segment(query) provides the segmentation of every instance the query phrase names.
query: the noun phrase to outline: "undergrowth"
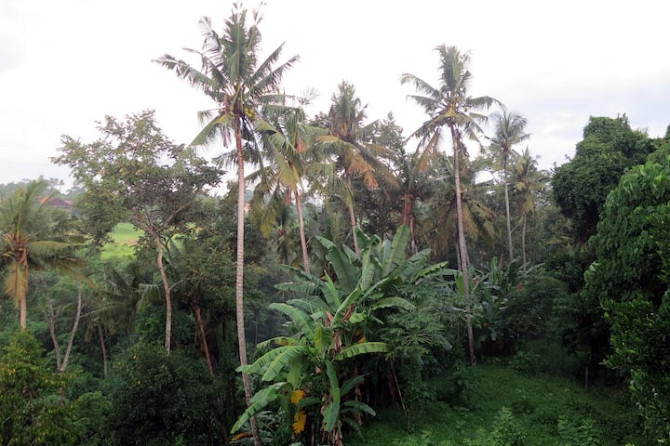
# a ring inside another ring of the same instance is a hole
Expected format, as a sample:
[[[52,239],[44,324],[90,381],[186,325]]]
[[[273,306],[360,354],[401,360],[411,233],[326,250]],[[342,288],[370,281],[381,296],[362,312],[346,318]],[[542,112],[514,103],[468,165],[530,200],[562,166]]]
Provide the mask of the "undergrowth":
[[[412,422],[408,429],[405,414],[399,409],[381,410],[364,430],[364,438],[353,437],[344,443],[348,445],[441,446],[584,446],[630,445],[644,446],[648,444],[641,435],[635,408],[629,404],[624,389],[591,387],[587,392],[577,383],[568,379],[545,375],[528,375],[500,365],[481,365],[466,371],[470,383],[458,404],[434,398],[413,411]],[[428,384],[438,396],[443,385],[444,377],[437,377]]]

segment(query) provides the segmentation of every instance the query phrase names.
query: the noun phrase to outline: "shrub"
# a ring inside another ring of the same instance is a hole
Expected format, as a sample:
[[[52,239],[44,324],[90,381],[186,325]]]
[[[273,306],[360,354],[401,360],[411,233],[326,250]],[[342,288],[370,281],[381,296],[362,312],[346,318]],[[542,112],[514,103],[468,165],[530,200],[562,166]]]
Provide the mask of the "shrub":
[[[209,375],[204,363],[196,361],[175,350],[169,356],[161,346],[139,344],[129,350],[128,356],[115,365],[115,370],[118,380],[118,385],[112,394],[112,406],[109,424],[113,444],[126,445],[158,445],[173,444],[176,438],[186,444],[209,444],[220,440],[225,428],[217,415],[216,405],[218,390],[216,384]]]

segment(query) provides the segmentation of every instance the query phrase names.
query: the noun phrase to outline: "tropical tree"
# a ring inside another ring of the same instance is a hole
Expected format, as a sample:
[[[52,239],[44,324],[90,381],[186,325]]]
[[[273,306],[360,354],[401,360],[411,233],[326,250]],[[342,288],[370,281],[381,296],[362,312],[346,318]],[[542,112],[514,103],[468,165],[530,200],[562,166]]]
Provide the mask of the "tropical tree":
[[[333,445],[342,445],[342,427],[345,422],[356,429],[357,424],[347,417],[362,412],[374,415],[373,410],[358,398],[346,398],[347,394],[363,382],[363,375],[356,374],[352,363],[353,359],[365,354],[386,352],[390,346],[382,342],[371,341],[375,335],[371,328],[378,320],[380,311],[391,308],[398,308],[413,311],[415,306],[397,294],[403,284],[415,284],[429,276],[441,274],[445,264],[426,266],[429,251],[423,251],[407,259],[407,248],[409,241],[409,228],[401,225],[393,239],[382,242],[379,236],[358,235],[361,248],[361,257],[345,246],[341,249],[329,240],[319,237],[319,241],[326,250],[333,276],[318,277],[294,268],[290,269],[295,273],[293,282],[279,285],[279,289],[296,294],[296,298],[283,303],[273,303],[269,307],[287,315],[295,332],[292,336],[281,336],[265,342],[259,348],[274,347],[247,368],[248,372],[257,374],[269,385],[254,397],[255,402],[238,421],[233,429],[239,429],[247,419],[273,401],[289,395],[294,403],[294,433],[299,434],[304,430],[307,416],[306,407],[315,405],[320,408],[309,416],[317,418],[318,422],[311,421],[321,431],[322,439]]]
[[[511,156],[515,154],[513,146],[522,142],[528,139],[531,136],[523,131],[527,123],[526,118],[515,112],[504,110],[500,113],[496,113],[492,115],[495,128],[494,135],[491,139],[490,149],[501,162],[505,199],[505,204],[509,257],[509,261],[512,261],[514,257],[511,224],[508,179],[508,162]]]
[[[157,59],[158,63],[170,70],[215,101],[217,108],[199,113],[201,121],[206,124],[193,141],[194,146],[212,142],[218,135],[226,146],[232,136],[234,141],[237,161],[237,180],[238,184],[237,217],[236,313],[240,361],[242,365],[247,364],[246,340],[244,325],[244,296],[243,285],[244,265],[245,155],[244,146],[255,142],[254,122],[258,115],[260,106],[281,103],[279,85],[283,75],[297,60],[297,56],[292,57],[282,64],[277,65],[284,45],[278,47],[264,60],[259,60],[261,34],[258,25],[262,17],[258,11],[254,12],[252,25],[247,25],[247,11],[234,4],[232,13],[226,21],[222,36],[213,30],[210,18],[204,17],[200,20],[204,38],[203,51],[187,49],[201,58],[201,69],[194,68],[186,62],[167,54]],[[243,373],[243,380],[247,405],[251,402],[252,391],[248,378]],[[255,442],[260,445],[260,436],[255,434]]]
[[[598,297],[605,312],[605,317],[611,324],[610,342],[613,350],[606,361],[606,365],[624,374],[632,399],[640,410],[646,429],[659,444],[670,442],[670,350],[668,340],[670,328],[670,225],[670,145],[666,142],[665,147],[650,155],[646,163],[629,170],[608,196],[605,202],[596,234],[590,241],[596,252],[597,258],[586,273],[586,293]]]
[[[190,148],[175,144],[162,133],[153,116],[153,112],[143,112],[121,121],[107,116],[105,125],[100,127],[103,138],[87,145],[67,135],[63,139],[62,155],[54,159],[56,163],[70,166],[77,182],[88,189],[79,199],[89,218],[107,212],[116,217],[116,221],[110,218],[107,230],[111,230],[119,221],[128,221],[141,230],[156,252],[155,263],[161,278],[166,308],[165,331],[165,348],[169,353],[171,346],[172,308],[171,293],[172,285],[166,272],[165,260],[173,236],[188,231],[188,225],[194,221],[198,197],[204,195],[206,188],[218,185],[222,171],[210,165]]]
[[[595,233],[599,217],[609,192],[615,187],[626,170],[636,165],[643,164],[648,154],[654,150],[652,142],[643,132],[631,129],[628,118],[624,115],[616,118],[600,117],[590,117],[589,122],[583,129],[583,140],[577,143],[574,157],[568,162],[561,165],[555,170],[552,181],[552,190],[555,201],[564,216],[571,220],[577,240],[584,243]]]
[[[527,266],[526,234],[528,215],[535,212],[536,204],[536,196],[543,188],[549,177],[542,172],[538,170],[537,160],[532,157],[527,147],[517,159],[514,168],[512,182],[517,197],[516,200],[518,210],[521,216],[522,224],[522,268],[525,273]]]
[[[307,165],[306,152],[311,149],[319,129],[308,125],[305,120],[305,116],[302,108],[287,108],[279,113],[269,114],[266,119],[259,119],[256,124],[256,128],[259,133],[264,155],[269,161],[269,165],[263,166],[247,178],[252,181],[260,179],[256,188],[261,199],[259,205],[273,210],[273,206],[263,206],[268,195],[272,198],[271,203],[290,204],[294,198],[298,218],[299,232],[304,270],[309,273],[310,267],[305,230],[305,221],[303,215],[303,193],[302,180],[306,174]],[[254,202],[251,207],[256,207]]]
[[[372,138],[375,122],[363,124],[367,117],[366,108],[357,96],[354,85],[344,81],[338,85],[338,91],[332,97],[332,103],[324,122],[330,134],[319,137],[320,146],[326,150],[325,157],[334,159],[333,166],[326,169],[325,173],[326,181],[325,190],[336,191],[348,209],[354,247],[356,253],[361,253],[356,236],[357,220],[355,215],[353,177],[361,177],[365,187],[373,189],[378,187],[378,176],[382,171],[378,157],[384,155],[386,151],[384,147],[372,143]]]
[[[490,96],[473,97],[468,94],[472,76],[468,68],[470,63],[470,54],[463,53],[453,46],[440,45],[436,49],[440,58],[440,84],[437,88],[415,75],[406,73],[401,76],[401,84],[412,84],[419,94],[408,96],[424,109],[429,118],[411,135],[419,138],[419,144],[427,148],[439,147],[443,139],[444,130],[448,129],[452,141],[454,165],[454,178],[456,198],[460,268],[464,277],[465,288],[464,292],[466,299],[469,295],[468,284],[468,258],[464,224],[461,184],[461,159],[468,156],[463,137],[479,143],[479,137],[483,132],[480,124],[486,121],[488,117],[478,112],[500,102]],[[474,337],[471,324],[468,320],[468,333],[471,362],[476,363],[474,352]]]
[[[21,330],[13,333],[8,344],[0,355],[0,440],[1,445],[28,445],[47,444],[70,445],[85,443],[90,444],[82,438],[78,438],[76,414],[76,402],[67,401],[64,397],[65,390],[71,381],[70,375],[53,372],[43,354],[41,345],[30,330]]]
[[[76,274],[76,268],[84,263],[74,255],[75,244],[71,234],[54,231],[53,220],[49,214],[48,199],[43,196],[47,183],[43,181],[34,181],[16,190],[12,196],[2,202],[0,209],[0,231],[2,235],[0,242],[4,280],[4,294],[13,299],[19,311],[21,328],[25,329],[27,325],[27,297],[30,273],[49,268],[72,275]]]
[[[453,164],[445,154],[439,152],[435,157],[429,172],[429,179],[432,189],[426,201],[421,232],[421,237],[437,257],[445,257],[449,246],[456,246],[456,256],[460,264],[460,258],[458,246],[458,228],[457,197],[455,192]],[[490,182],[474,183],[478,172],[474,162],[462,169],[460,177],[462,204],[463,225],[468,243],[477,243],[480,239],[487,245],[491,245],[496,236],[495,217],[494,211],[489,208],[481,198],[490,190]],[[467,264],[472,263],[468,257]]]

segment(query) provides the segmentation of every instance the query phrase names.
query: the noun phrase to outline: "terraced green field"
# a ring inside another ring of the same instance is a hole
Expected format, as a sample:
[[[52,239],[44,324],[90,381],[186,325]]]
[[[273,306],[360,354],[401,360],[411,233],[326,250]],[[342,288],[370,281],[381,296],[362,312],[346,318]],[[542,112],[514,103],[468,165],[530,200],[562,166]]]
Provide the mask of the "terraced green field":
[[[102,258],[104,260],[115,258],[120,259],[132,257],[134,254],[134,247],[143,233],[133,227],[133,225],[129,223],[119,223],[110,235],[113,241],[103,247]]]

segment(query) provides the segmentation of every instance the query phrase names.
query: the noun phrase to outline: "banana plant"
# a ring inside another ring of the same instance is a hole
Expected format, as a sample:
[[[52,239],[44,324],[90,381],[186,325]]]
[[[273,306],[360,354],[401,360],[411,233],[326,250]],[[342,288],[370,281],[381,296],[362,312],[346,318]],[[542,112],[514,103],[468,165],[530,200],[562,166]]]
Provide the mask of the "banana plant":
[[[310,314],[302,309],[306,301],[295,300],[284,303],[272,303],[269,308],[279,311],[288,316],[295,331],[294,336],[284,336],[271,339],[258,345],[260,350],[275,346],[253,363],[241,369],[247,374],[258,375],[267,386],[252,397],[252,403],[233,427],[233,432],[239,430],[245,422],[275,400],[291,396],[296,407],[294,432],[299,435],[305,426],[299,424],[300,417],[305,415],[304,407],[321,404],[322,423],[320,427],[323,436],[329,439],[332,444],[341,444],[341,423],[348,412],[362,412],[374,415],[374,411],[367,405],[354,399],[344,400],[344,396],[363,380],[363,375],[341,382],[336,369],[338,363],[344,363],[354,357],[365,354],[387,352],[387,345],[381,342],[372,342],[362,339],[350,344],[344,341],[341,334],[349,325],[356,325],[352,320],[353,312],[347,311],[362,295],[357,289],[343,300],[334,315],[326,316],[320,308]],[[323,389],[320,394],[316,389]]]
[[[414,309],[413,304],[396,293],[399,287],[439,273],[445,265],[426,266],[429,251],[421,252],[408,259],[409,228],[401,225],[392,241],[382,243],[379,237],[358,233],[360,255],[344,245],[342,249],[326,238],[317,238],[326,251],[332,276],[326,273],[319,277],[296,268],[287,268],[294,273],[293,282],[279,285],[279,289],[293,293],[297,297],[284,303],[273,303],[269,307],[288,316],[293,335],[273,338],[258,345],[260,351],[269,350],[254,362],[244,368],[244,372],[258,376],[267,385],[255,395],[250,406],[233,427],[233,432],[239,430],[246,421],[276,400],[290,398],[295,406],[294,431],[298,435],[304,428],[304,408],[315,405],[321,408],[313,413],[321,417],[319,427],[322,439],[333,445],[342,445],[342,427],[345,422],[358,431],[359,426],[350,415],[357,416],[362,413],[374,414],[374,410],[366,404],[348,396],[363,380],[364,376],[353,373],[352,360],[362,355],[388,352],[388,344],[367,340],[371,337],[365,332],[369,322],[382,323],[374,314],[385,308]]]

